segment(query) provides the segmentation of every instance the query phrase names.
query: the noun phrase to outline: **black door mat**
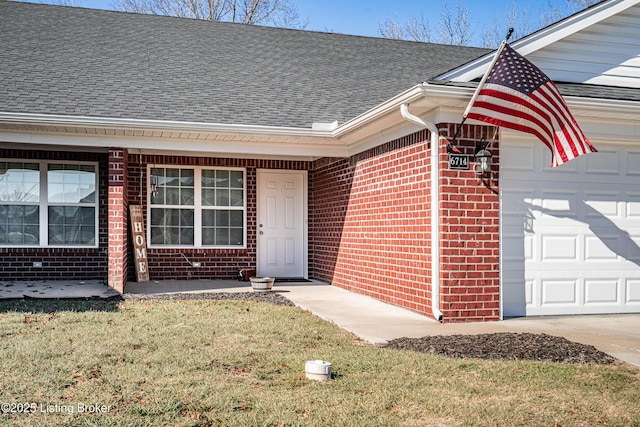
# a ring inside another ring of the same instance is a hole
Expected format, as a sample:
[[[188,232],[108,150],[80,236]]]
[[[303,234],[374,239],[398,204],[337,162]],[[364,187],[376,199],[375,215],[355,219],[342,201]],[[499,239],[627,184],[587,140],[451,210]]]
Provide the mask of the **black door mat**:
[[[275,281],[277,283],[296,282],[301,283],[310,282],[312,281],[307,279],[301,278],[276,278]]]

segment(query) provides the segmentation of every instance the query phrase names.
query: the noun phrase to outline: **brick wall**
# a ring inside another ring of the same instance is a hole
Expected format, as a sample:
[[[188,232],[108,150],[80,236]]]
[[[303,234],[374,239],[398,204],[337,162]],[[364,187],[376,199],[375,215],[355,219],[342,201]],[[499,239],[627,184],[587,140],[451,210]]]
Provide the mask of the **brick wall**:
[[[146,227],[148,226],[147,217],[147,194],[148,190],[147,173],[147,165],[198,166],[223,167],[237,167],[246,168],[247,208],[247,247],[239,249],[192,249],[188,248],[170,249],[149,248],[147,252],[150,278],[154,280],[181,279],[235,279],[239,268],[256,266],[257,241],[256,236],[256,169],[267,169],[308,170],[310,162],[244,159],[210,158],[130,154],[128,158],[129,203],[141,204]],[[130,248],[129,259],[129,280],[135,280],[134,258]],[[201,262],[201,267],[195,268],[190,265],[194,262]]]
[[[127,183],[127,157],[126,150],[119,148],[109,148],[108,190],[107,196],[108,214],[108,285],[123,294],[126,284],[128,267],[127,263],[128,245],[127,233],[128,227],[128,206]]]
[[[427,131],[422,131],[369,150],[347,159],[321,159],[314,164],[310,180],[310,233],[311,275],[332,284],[431,316],[431,303],[430,150]],[[496,142],[490,148],[494,156],[494,175],[490,181],[480,179],[473,171],[448,170],[447,139],[440,138],[441,236],[441,307],[445,322],[495,320],[499,317],[499,200],[496,192],[498,151]],[[473,155],[476,143],[482,138],[494,137],[494,127],[465,125],[458,144],[465,153]],[[457,125],[440,125],[441,137],[451,136]]]
[[[312,178],[310,209],[310,242],[313,264],[312,275],[335,285],[426,314],[429,310],[431,294],[427,284],[430,268],[428,257],[430,252],[429,189],[428,131],[422,131],[361,153],[349,159],[323,159],[315,163]]]
[[[107,275],[107,208],[105,204],[99,203],[99,243],[98,248],[8,248],[0,247],[0,280],[105,280]],[[84,161],[99,162],[99,200],[105,200],[107,196],[108,158],[107,154],[67,152],[58,150],[53,151],[0,149],[0,159],[31,160]],[[43,268],[33,267],[33,262],[41,262]]]
[[[474,173],[472,164],[470,171],[458,171],[448,169],[448,155],[440,155],[441,225],[441,307],[445,320],[450,322],[499,320],[500,271],[499,266],[500,259],[498,174],[499,156],[499,148],[495,128],[486,126],[465,125],[456,144],[464,153],[473,156],[477,144],[481,143],[482,138],[492,143],[487,147],[492,154],[492,176],[479,176]],[[453,136],[457,125],[450,125],[440,128],[441,136],[449,138]]]

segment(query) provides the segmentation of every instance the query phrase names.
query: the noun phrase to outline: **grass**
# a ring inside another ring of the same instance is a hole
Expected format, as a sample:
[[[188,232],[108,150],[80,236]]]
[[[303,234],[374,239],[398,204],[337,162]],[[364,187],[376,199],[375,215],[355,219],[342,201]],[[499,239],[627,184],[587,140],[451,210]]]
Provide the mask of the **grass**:
[[[22,426],[42,425],[95,426],[416,426],[426,425],[467,426],[640,426],[640,371],[628,366],[581,366],[531,362],[508,362],[455,359],[374,347],[361,343],[350,334],[298,308],[232,301],[164,301],[130,302],[17,300],[0,302],[0,357],[1,363],[0,402],[12,404],[15,411],[21,403],[35,403],[35,413],[7,413],[0,415],[0,424]],[[333,363],[334,379],[324,383],[307,380],[303,372],[306,360],[324,359]],[[107,412],[90,412],[96,408],[87,405],[96,405]],[[79,403],[90,411],[78,412]]]

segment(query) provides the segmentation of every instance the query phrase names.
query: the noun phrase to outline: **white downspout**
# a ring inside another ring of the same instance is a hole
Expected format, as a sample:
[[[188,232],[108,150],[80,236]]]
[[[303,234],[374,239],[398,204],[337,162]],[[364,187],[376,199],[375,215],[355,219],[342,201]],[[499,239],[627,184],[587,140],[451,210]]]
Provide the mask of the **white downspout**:
[[[439,230],[440,226],[439,205],[439,131],[435,125],[409,113],[408,108],[408,104],[403,103],[400,108],[401,115],[406,120],[422,126],[430,131],[431,156],[430,159],[431,171],[430,175],[431,185],[430,193],[431,207],[431,260],[432,270],[431,274],[432,280],[432,314],[437,321],[442,322],[443,318],[443,314],[440,310],[440,235]]]

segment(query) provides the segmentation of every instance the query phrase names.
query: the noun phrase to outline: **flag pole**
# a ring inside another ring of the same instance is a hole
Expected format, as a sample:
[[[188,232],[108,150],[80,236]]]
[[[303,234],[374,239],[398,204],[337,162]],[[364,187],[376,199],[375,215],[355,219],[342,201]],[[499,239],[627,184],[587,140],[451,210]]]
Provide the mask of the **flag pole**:
[[[514,30],[513,28],[510,28],[505,38],[500,45],[495,54],[493,59],[482,78],[463,115],[463,118],[466,119],[468,113],[478,96],[480,91],[484,85],[500,54],[506,45],[508,40],[511,36]]]
[[[505,38],[501,43],[481,80],[465,110],[463,117],[451,141],[447,146],[447,153],[460,152],[460,150],[453,145],[459,135],[463,125],[472,106],[478,96],[480,91],[484,85],[500,54],[506,45],[514,30],[515,29],[510,27]]]

